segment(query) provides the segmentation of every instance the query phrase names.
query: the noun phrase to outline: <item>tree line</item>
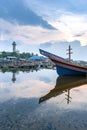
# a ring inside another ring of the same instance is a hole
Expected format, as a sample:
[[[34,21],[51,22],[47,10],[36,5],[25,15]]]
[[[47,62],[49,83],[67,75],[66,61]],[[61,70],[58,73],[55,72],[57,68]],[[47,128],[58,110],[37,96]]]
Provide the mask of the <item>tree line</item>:
[[[35,55],[39,55],[37,54],[25,52],[21,53],[13,52],[6,52],[4,51],[0,53],[0,58],[4,58],[8,56],[9,56],[13,57],[14,55],[14,57],[27,59]]]

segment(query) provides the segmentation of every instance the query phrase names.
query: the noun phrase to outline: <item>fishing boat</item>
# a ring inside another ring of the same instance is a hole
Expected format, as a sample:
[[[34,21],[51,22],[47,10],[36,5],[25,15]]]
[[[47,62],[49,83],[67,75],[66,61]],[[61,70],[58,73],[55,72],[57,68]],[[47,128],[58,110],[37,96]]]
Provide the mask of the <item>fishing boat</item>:
[[[55,87],[51,90],[50,90],[49,94],[48,92],[45,96],[43,96],[39,99],[39,103],[41,103],[53,97],[59,96],[60,95],[64,93],[66,93],[65,96],[66,94],[66,98],[64,98],[68,101],[67,102],[68,105],[70,101],[71,102],[70,90],[76,87],[79,87],[83,85],[87,84],[87,78],[85,76],[79,75],[81,76],[71,75],[65,75],[63,76],[58,76],[57,78]]]
[[[87,76],[87,66],[83,66],[78,64],[76,64],[72,62],[71,61],[71,50],[70,45],[68,50],[69,52],[68,51],[69,56],[69,60],[67,62],[66,59],[56,55],[48,52],[41,49],[39,49],[40,53],[41,54],[47,57],[53,61],[55,63],[56,67],[56,68],[58,75],[83,75]]]

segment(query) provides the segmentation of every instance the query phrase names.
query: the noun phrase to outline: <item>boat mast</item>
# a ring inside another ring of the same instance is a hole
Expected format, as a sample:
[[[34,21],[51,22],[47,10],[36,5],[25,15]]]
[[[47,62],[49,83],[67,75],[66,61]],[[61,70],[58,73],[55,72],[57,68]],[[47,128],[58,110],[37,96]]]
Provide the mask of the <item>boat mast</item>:
[[[69,44],[69,49],[67,49],[68,53],[66,53],[70,56],[68,58],[70,63],[71,59],[71,56],[72,52],[71,51],[72,49],[70,45]]]
[[[72,52],[71,51],[72,49],[70,45],[69,44],[69,49],[67,49],[68,53],[67,53],[69,57],[68,56],[69,63],[71,60],[71,56]],[[70,97],[70,90],[68,88],[68,94],[66,96],[68,97],[64,99],[68,100],[67,101],[67,104],[70,104],[68,103],[72,101],[69,100],[73,98]]]

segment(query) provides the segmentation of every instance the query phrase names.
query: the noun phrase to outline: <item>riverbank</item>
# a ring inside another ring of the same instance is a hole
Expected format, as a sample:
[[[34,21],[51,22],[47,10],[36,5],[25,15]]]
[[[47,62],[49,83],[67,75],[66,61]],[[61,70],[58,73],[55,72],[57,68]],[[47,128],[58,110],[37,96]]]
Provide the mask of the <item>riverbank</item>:
[[[40,61],[33,60],[29,61],[31,60],[20,59],[16,59],[18,60],[13,60],[7,61],[9,60],[4,60],[0,61],[0,68],[7,68],[5,69],[14,68],[35,68],[39,67],[48,68],[52,68],[56,65],[54,63],[49,60],[47,61],[44,60]]]

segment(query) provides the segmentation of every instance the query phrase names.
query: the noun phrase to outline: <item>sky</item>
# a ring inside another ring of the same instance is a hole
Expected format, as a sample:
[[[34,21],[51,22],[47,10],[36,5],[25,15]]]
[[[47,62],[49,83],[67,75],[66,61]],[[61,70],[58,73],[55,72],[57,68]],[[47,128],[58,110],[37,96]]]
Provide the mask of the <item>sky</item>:
[[[32,52],[40,54],[39,53],[39,48],[53,53],[66,58],[68,57],[66,54],[66,50],[70,44],[73,52],[72,57],[72,58],[76,60],[83,60],[87,61],[87,0],[36,0],[13,0],[15,1],[9,0],[0,0],[0,52],[4,50],[5,51],[12,51],[12,42],[15,41],[17,45],[16,48],[19,52]]]

